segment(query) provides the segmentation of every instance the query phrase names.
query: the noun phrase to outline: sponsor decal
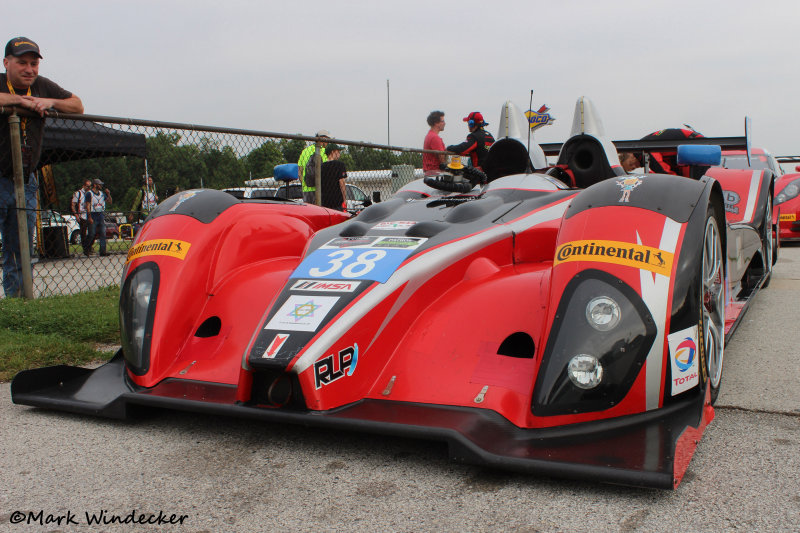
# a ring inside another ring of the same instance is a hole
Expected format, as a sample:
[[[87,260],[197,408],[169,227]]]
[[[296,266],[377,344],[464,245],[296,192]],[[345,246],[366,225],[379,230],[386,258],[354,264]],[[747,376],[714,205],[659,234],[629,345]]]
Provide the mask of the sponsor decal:
[[[357,281],[336,281],[326,282],[314,280],[297,280],[289,290],[298,291],[334,292],[352,292],[357,289],[361,282]]]
[[[381,237],[373,243],[372,247],[377,248],[395,248],[414,249],[418,248],[421,244],[427,240],[426,238],[406,237]]]
[[[154,255],[162,255],[176,258],[182,260],[184,259],[191,245],[189,242],[171,239],[156,239],[141,242],[130,248],[127,255],[126,264],[140,257]]]
[[[704,321],[702,313],[700,313],[699,320],[697,328],[698,334],[697,350],[702,382],[705,382],[707,378],[707,368],[706,353],[704,335]]]
[[[698,337],[699,331],[697,326],[693,326],[684,330],[670,334],[668,340],[672,374],[671,392],[673,396],[690,389],[699,383],[699,376]]]
[[[358,359],[358,345],[356,344],[339,351],[337,355],[332,354],[315,361],[314,366],[315,388],[320,389],[323,385],[327,385],[346,376],[351,376],[355,371]]]
[[[723,195],[724,207],[725,211],[737,214],[739,213],[739,209],[736,205],[740,202],[740,198],[739,194],[734,191],[724,190]]]
[[[289,334],[285,334],[281,333],[276,335],[273,340],[265,351],[262,355],[262,358],[268,358],[272,359],[276,356],[280,349],[289,337]]]
[[[619,202],[624,203],[629,203],[630,199],[630,195],[632,191],[642,183],[642,179],[637,176],[627,176],[616,179],[617,185],[622,189],[622,195]]]
[[[563,263],[573,261],[595,261],[623,265],[646,270],[669,277],[671,273],[673,260],[673,254],[664,250],[647,246],[625,242],[598,240],[582,240],[568,242],[560,245],[556,251],[554,266]]]
[[[333,239],[320,247],[322,248],[340,248],[364,246],[369,246],[375,241],[376,237],[365,236],[361,237],[341,237]]]
[[[781,214],[779,220],[782,221],[788,221],[792,222],[796,221],[796,214],[792,213],[788,214]]]
[[[339,299],[339,297],[311,295],[307,296],[291,295],[270,320],[264,328],[270,330],[315,331]]]
[[[302,278],[348,280],[372,280],[381,283],[385,283],[391,275],[414,250],[407,248],[394,249],[390,248],[372,248],[352,247],[341,249],[318,249],[308,255],[291,275],[292,278]]]
[[[169,212],[173,212],[183,203],[191,198],[195,196],[200,193],[197,191],[184,191],[186,192],[181,192],[179,197],[177,201],[169,210]]]
[[[390,230],[407,230],[413,226],[418,222],[414,221],[384,221],[386,222],[381,222],[373,226],[372,229],[385,231]]]
[[[529,122],[530,128],[533,131],[541,127],[552,124],[557,119],[547,112],[551,109],[546,105],[542,105],[537,111],[529,110],[524,113]]]

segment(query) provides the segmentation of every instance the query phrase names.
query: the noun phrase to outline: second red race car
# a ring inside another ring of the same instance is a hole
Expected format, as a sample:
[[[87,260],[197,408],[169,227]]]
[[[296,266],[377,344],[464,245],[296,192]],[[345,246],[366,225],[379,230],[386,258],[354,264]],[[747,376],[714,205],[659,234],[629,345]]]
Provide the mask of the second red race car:
[[[783,174],[776,182],[775,191],[775,209],[778,214],[778,228],[781,241],[800,241],[800,165],[796,165],[794,173]],[[789,156],[778,158],[780,163],[800,163],[800,157]]]

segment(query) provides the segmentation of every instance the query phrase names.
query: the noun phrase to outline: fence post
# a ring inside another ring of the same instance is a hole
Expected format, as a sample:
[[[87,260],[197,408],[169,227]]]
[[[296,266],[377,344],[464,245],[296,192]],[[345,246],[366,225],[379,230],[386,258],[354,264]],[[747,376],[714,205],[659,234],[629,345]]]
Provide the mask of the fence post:
[[[315,188],[315,204],[319,206],[321,203],[321,163],[322,165],[321,156],[321,148],[320,143],[317,139],[315,142],[315,151],[313,155],[314,159],[314,168],[315,174],[314,178]]]
[[[20,119],[15,110],[8,118],[14,176],[13,175],[16,202],[21,266],[23,286],[23,296],[28,299],[33,299],[33,294],[31,259],[27,218],[27,207],[24,188],[24,180],[21,148]]]

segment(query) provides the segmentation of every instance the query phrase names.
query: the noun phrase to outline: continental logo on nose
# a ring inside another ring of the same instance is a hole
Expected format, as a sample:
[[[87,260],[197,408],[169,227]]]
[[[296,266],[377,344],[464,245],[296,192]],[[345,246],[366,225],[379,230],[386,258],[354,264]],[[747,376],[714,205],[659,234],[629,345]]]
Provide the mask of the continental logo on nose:
[[[566,242],[557,248],[554,266],[563,263],[573,261],[591,261],[618,264],[646,270],[666,276],[671,276],[673,253],[656,248],[624,242],[614,241],[588,240]]]
[[[188,242],[170,239],[155,239],[138,243],[129,250],[127,257],[126,264],[140,257],[155,255],[161,255],[173,257],[182,260],[184,259],[192,243]]]

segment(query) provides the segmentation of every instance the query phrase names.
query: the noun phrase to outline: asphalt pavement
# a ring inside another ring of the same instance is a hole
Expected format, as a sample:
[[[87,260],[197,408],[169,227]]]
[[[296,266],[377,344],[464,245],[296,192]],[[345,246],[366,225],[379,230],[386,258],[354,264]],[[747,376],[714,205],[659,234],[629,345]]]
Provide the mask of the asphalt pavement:
[[[163,531],[214,532],[294,530],[303,531],[621,531],[800,531],[800,409],[795,310],[800,297],[800,247],[783,248],[770,287],[758,295],[726,350],[723,384],[714,419],[700,443],[681,486],[675,491],[645,490],[500,472],[448,462],[445,444],[167,411],[135,421],[111,421],[12,405],[8,382],[0,386],[0,531]],[[128,522],[87,525],[88,519],[114,519]],[[138,520],[161,525],[130,523]]]

